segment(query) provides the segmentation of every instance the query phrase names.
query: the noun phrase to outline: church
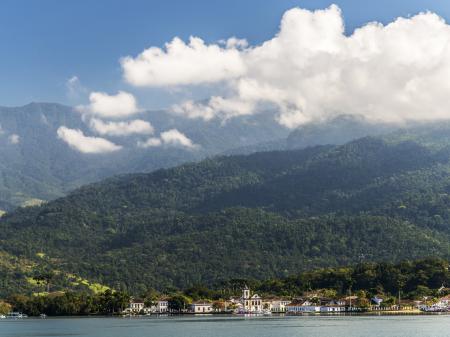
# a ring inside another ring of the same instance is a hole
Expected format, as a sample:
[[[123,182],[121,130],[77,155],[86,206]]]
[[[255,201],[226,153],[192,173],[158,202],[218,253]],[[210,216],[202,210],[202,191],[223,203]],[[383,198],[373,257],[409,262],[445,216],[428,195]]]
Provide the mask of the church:
[[[242,302],[243,310],[247,313],[259,313],[263,312],[262,298],[257,294],[253,294],[252,296],[250,290],[246,284],[244,288],[242,291],[242,296],[240,300],[241,304]]]

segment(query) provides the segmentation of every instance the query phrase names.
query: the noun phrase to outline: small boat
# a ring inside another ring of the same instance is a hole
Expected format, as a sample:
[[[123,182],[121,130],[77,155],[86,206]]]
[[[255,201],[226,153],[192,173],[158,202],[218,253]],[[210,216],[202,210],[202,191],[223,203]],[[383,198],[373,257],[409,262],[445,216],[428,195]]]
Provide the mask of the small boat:
[[[7,315],[7,318],[19,319],[26,318],[29,316],[20,312],[12,312]]]
[[[273,313],[269,310],[267,309],[263,311],[263,315],[266,316],[271,316],[272,314]]]
[[[40,318],[43,319],[47,318],[47,315],[43,313],[41,315],[40,313]]]
[[[0,319],[6,319],[6,316],[4,315],[0,315]]]
[[[420,310],[424,312],[447,312],[449,311],[447,307],[442,306],[438,305],[433,305],[429,306],[424,306],[420,307]]]

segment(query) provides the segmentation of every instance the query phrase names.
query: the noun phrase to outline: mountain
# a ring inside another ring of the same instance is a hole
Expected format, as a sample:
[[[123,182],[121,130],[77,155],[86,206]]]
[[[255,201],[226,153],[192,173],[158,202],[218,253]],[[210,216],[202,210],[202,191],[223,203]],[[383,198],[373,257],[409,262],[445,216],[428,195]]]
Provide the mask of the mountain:
[[[319,146],[298,150],[255,153],[250,155],[223,156],[150,173],[118,176],[77,189],[67,196],[40,206],[21,208],[0,219],[0,249],[10,255],[40,263],[44,255],[46,265],[61,273],[74,274],[97,283],[138,293],[145,288],[181,287],[201,283],[210,284],[223,280],[240,277],[262,279],[290,275],[313,268],[348,265],[361,261],[398,261],[403,259],[436,256],[448,258],[450,254],[450,148],[445,146],[438,148],[428,147],[416,142],[368,137],[338,146]],[[27,275],[18,272],[9,276],[23,277]]]
[[[289,135],[285,138],[266,141],[261,143],[242,146],[225,151],[223,154],[227,155],[240,154],[250,154],[255,152],[298,149],[320,145],[341,145],[356,139],[368,136],[382,136],[390,134],[394,134],[401,131],[405,136],[415,134],[412,130],[416,127],[421,126],[423,132],[427,133],[431,128],[441,125],[430,123],[424,124],[408,123],[401,125],[371,122],[362,117],[346,115],[341,115],[334,118],[326,120],[312,121],[300,126],[289,133]]]
[[[324,121],[312,122],[299,127],[290,133],[286,142],[286,149],[304,148],[309,146],[333,144],[334,145],[341,145],[356,139],[368,136],[380,136],[395,131],[401,127],[398,125],[371,122],[362,117],[345,115],[340,115],[338,117]],[[409,129],[412,125],[407,124],[401,128]]]
[[[184,133],[201,147],[193,151],[180,148],[166,148],[162,147],[143,149],[137,147],[136,143],[145,137],[113,138],[113,141],[124,146],[123,150],[108,154],[83,154],[72,149],[57,136],[57,129],[61,126],[81,130],[88,136],[95,135],[82,120],[82,116],[71,107],[50,103],[33,103],[17,108],[0,107],[0,155],[2,159],[0,163],[0,210],[11,210],[18,206],[34,204],[60,197],[76,187],[117,174],[137,172],[148,172],[159,168],[175,166],[184,162],[198,160],[237,147],[251,145],[288,136],[288,131],[274,123],[268,114],[240,118],[223,123],[217,122],[205,122],[173,117],[165,111],[144,111],[138,117],[151,122],[157,133],[175,128]]]
[[[155,134],[172,129],[176,129],[183,133],[200,146],[194,150],[177,147],[155,147],[143,149],[137,146],[137,142],[146,139],[142,136],[120,137],[107,137],[114,142],[123,146],[122,150],[107,154],[83,154],[71,148],[57,137],[57,131],[60,126],[81,130],[86,136],[96,136],[83,120],[79,112],[70,107],[52,103],[32,103],[25,106],[13,108],[0,107],[0,155],[3,160],[0,163],[0,213],[12,210],[18,206],[34,205],[63,196],[75,188],[119,174],[150,172],[157,169],[171,167],[187,162],[196,161],[219,154],[225,155],[248,154],[256,152],[295,149],[318,145],[337,145],[368,135],[384,135],[393,141],[412,140],[417,139],[428,144],[441,144],[449,127],[447,124],[405,125],[401,131],[394,131],[399,127],[371,123],[361,118],[346,116],[341,116],[326,122],[311,122],[291,132],[275,123],[271,111],[262,112],[253,116],[247,116],[231,119],[225,122],[216,120],[206,122],[173,116],[165,111],[145,111],[139,114],[138,118],[151,122],[155,129]]]

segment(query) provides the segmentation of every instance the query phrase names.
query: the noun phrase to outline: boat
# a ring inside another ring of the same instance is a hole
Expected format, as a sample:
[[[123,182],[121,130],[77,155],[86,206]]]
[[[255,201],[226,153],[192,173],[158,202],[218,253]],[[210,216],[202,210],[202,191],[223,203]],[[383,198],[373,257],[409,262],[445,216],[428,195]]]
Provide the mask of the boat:
[[[29,316],[20,312],[12,312],[7,315],[7,318],[17,319],[21,319],[26,318]]]
[[[250,316],[254,316],[265,315],[266,311],[260,310],[246,310],[242,308],[239,308],[234,311],[234,314]],[[267,311],[271,312],[268,310],[267,310]]]
[[[40,313],[40,318],[43,319],[44,319],[48,316],[46,314],[42,313],[41,315]]]
[[[420,309],[421,311],[426,312],[448,312],[449,310],[447,307],[439,305],[432,305],[430,306],[421,306]]]
[[[263,315],[266,316],[271,316],[272,314],[272,312],[270,310],[266,309],[267,310],[263,310]]]
[[[0,315],[0,319],[6,319],[6,316],[4,315]]]

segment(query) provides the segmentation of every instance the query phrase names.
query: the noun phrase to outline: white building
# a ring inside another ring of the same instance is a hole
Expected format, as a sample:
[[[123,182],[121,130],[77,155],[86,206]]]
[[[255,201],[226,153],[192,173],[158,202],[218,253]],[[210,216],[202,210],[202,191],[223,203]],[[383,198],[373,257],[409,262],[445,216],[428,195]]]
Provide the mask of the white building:
[[[304,301],[306,302],[293,303],[286,305],[286,312],[291,314],[312,313],[318,313],[321,311],[321,307],[313,304],[308,301]]]
[[[242,296],[240,300],[242,304],[242,308],[244,312],[249,313],[259,313],[263,311],[262,298],[257,294],[255,294],[251,295],[250,289],[246,286],[245,286],[242,292]]]
[[[124,312],[126,313],[135,314],[143,313],[145,314],[168,313],[169,311],[168,304],[168,300],[159,300],[153,303],[153,305],[149,307],[146,307],[144,301],[139,299],[132,299],[129,306]]]
[[[320,312],[325,313],[332,313],[345,312],[346,310],[347,309],[343,306],[333,305],[326,305],[320,307]]]
[[[264,307],[265,309],[267,304],[269,310],[274,313],[283,313],[287,311],[286,306],[290,304],[291,302],[291,300],[281,299],[272,299],[272,300],[265,302]]]
[[[190,311],[197,314],[209,313],[213,312],[213,308],[211,303],[207,302],[195,302],[190,305]]]
[[[153,307],[155,308],[154,312],[157,313],[167,313],[169,310],[168,305],[168,301],[166,300],[159,300],[155,303],[157,304]]]
[[[145,306],[144,301],[139,299],[132,299],[130,302],[129,309],[128,307],[128,312],[134,313],[138,313],[144,310]]]

